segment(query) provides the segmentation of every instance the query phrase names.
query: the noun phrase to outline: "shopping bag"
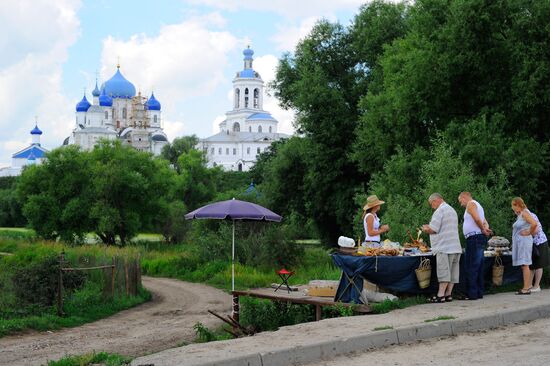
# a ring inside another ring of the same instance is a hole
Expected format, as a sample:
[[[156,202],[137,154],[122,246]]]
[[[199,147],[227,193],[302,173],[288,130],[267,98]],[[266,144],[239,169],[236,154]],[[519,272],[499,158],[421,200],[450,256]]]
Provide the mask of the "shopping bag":
[[[420,264],[418,268],[415,271],[419,287],[422,289],[429,287],[431,279],[431,267],[430,260],[427,258],[421,258]]]
[[[501,286],[503,282],[503,276],[504,268],[501,257],[496,255],[495,260],[492,269],[492,283],[496,286]]]

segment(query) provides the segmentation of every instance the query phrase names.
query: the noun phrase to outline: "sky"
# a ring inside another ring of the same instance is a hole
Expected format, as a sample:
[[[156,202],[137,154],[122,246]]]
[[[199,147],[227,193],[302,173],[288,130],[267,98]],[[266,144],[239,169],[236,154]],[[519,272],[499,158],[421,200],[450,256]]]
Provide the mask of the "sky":
[[[42,146],[50,150],[59,147],[74,127],[76,104],[86,92],[89,101],[97,77],[99,84],[114,75],[118,61],[123,75],[145,95],[150,95],[152,91],[161,103],[163,126],[170,140],[179,136],[195,134],[202,138],[216,133],[226,111],[232,108],[231,98],[232,80],[236,72],[243,69],[243,49],[249,45],[254,51],[254,68],[266,83],[273,80],[278,60],[285,52],[292,52],[299,40],[306,36],[317,21],[322,18],[349,25],[364,0],[159,0],[155,1],[129,0],[11,0],[0,8],[0,167],[10,165],[12,154],[29,145],[31,141],[30,131],[36,120],[42,132]],[[279,120],[279,132],[293,134],[293,112],[281,109],[273,96],[266,96],[263,107]]]

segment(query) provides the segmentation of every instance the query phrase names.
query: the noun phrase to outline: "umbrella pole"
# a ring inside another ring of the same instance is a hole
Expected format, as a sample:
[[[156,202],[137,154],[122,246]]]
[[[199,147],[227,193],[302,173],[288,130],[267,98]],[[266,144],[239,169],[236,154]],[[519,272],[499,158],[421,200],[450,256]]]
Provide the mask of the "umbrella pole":
[[[233,221],[232,238],[232,291],[236,290],[235,289],[235,220],[231,220]]]
[[[235,288],[235,220],[231,220],[233,221],[232,238],[232,301],[232,317],[238,324],[239,320],[239,298],[238,296],[234,294]]]

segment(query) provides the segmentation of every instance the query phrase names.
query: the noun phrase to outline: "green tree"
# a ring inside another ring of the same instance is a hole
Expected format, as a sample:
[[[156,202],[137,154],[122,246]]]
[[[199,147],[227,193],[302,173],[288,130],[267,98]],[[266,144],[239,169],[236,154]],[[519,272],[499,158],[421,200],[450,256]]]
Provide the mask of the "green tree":
[[[88,155],[84,153],[76,146],[69,146],[64,148],[56,149],[47,154],[47,160],[41,165],[26,167],[18,179],[17,190],[18,199],[22,204],[24,214],[32,228],[41,236],[48,239],[55,239],[59,237],[68,242],[82,242],[85,234],[93,229],[88,213],[92,200],[90,185],[90,163]]]
[[[179,158],[182,154],[186,154],[195,149],[196,145],[197,145],[199,140],[195,134],[190,136],[185,136],[179,137],[174,139],[172,143],[169,143],[164,146],[161,153],[161,156],[172,164],[179,173],[179,167],[177,163]]]
[[[122,146],[119,142],[101,141],[90,153],[90,159],[92,163],[90,174],[90,188],[92,192],[93,202],[89,208],[94,230],[104,243],[115,244],[118,236],[122,245],[138,233],[142,227],[151,227],[157,215],[161,215],[163,210],[167,209],[167,199],[175,174],[168,166],[165,160],[155,159],[148,153],[138,151],[128,146]]]
[[[16,177],[0,177],[0,227],[21,227],[26,225],[26,220],[22,213],[22,208],[17,198],[16,189]]]

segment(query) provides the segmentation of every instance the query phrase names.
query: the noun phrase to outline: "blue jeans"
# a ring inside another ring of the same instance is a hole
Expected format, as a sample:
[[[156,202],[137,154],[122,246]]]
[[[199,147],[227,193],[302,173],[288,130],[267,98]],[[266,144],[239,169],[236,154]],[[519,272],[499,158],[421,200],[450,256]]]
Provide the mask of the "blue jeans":
[[[464,257],[465,263],[466,292],[469,299],[473,300],[483,298],[484,290],[484,273],[483,269],[484,259],[484,251],[487,244],[487,238],[482,234],[481,234],[471,236],[466,239],[466,248]]]

